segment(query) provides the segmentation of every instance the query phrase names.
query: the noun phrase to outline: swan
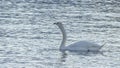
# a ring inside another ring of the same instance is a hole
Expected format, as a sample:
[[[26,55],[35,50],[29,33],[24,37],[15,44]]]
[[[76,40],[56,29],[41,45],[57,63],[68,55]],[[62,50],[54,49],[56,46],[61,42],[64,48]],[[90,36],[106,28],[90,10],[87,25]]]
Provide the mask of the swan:
[[[89,42],[90,41],[80,41],[75,43],[69,44],[71,45],[65,46],[65,45],[67,38],[66,32],[64,28],[62,23],[60,22],[56,22],[58,23],[53,23],[58,26],[62,33],[63,38],[60,46],[59,50],[63,52],[64,51],[79,51],[92,52],[92,51],[97,52],[105,45],[101,45],[101,46],[97,44]]]

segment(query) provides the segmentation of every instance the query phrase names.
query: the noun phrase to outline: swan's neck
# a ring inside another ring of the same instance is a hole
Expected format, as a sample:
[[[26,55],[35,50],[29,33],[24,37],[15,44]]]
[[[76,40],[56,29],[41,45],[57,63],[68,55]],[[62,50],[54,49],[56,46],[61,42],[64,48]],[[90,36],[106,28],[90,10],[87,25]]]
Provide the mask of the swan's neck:
[[[67,35],[66,37],[66,32],[62,24],[57,26],[60,28],[60,29],[62,33],[63,38],[60,46],[60,50],[64,49],[65,47],[66,39]]]

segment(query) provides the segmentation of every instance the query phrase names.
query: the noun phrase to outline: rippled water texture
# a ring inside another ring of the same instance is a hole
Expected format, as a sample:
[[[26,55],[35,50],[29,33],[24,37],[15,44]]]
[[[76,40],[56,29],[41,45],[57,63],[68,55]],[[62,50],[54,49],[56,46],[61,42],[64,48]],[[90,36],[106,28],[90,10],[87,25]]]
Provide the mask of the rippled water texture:
[[[120,0],[0,0],[0,68],[120,68]],[[65,28],[67,33],[67,41],[66,45],[82,40],[86,40],[101,45],[105,43],[106,41],[106,43],[102,50],[103,54],[100,53],[96,54],[82,54],[67,52],[67,54],[62,53],[59,51],[59,47],[61,42],[62,36],[60,31],[57,26],[53,25],[54,22],[59,22],[57,21],[63,22]]]

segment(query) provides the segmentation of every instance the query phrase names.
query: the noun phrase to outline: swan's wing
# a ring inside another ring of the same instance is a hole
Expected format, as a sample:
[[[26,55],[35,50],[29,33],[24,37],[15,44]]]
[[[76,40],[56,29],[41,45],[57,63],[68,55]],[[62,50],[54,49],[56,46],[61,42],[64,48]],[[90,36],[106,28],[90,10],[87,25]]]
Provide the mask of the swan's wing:
[[[81,50],[85,51],[90,50],[97,50],[101,47],[100,46],[94,43],[89,42],[85,41],[81,41],[74,43],[66,47],[70,50]]]

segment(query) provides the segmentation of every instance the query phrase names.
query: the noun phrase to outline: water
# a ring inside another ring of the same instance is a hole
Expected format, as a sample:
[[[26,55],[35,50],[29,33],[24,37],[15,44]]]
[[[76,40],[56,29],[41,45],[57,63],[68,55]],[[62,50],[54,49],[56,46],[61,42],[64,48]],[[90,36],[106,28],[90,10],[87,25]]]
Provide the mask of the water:
[[[120,34],[120,18],[120,1],[118,0],[0,0],[0,68],[120,68]],[[104,53],[102,54],[80,54],[68,52],[67,54],[63,54],[58,50],[59,48],[62,37],[61,33],[57,26],[53,25],[53,23],[58,21],[63,22],[64,25],[67,32],[68,39],[66,45],[82,40],[85,40],[102,45],[106,42],[106,44],[101,51]]]

